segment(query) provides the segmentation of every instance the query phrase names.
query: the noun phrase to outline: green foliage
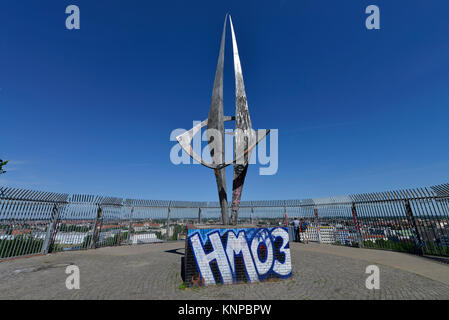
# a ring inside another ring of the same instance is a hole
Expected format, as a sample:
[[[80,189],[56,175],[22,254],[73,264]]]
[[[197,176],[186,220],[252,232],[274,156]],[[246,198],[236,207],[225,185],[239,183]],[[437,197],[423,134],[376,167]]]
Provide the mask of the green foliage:
[[[35,254],[41,252],[44,243],[44,239],[37,239],[31,236],[27,235],[16,236],[14,239],[4,239],[0,240],[0,258],[5,258],[17,256]]]
[[[68,225],[63,223],[64,224],[60,224],[58,228],[58,231],[65,232],[89,232],[90,228],[87,226]]]
[[[103,247],[106,246],[115,246],[117,243],[118,238],[118,234],[116,234],[112,237],[109,237],[104,240],[103,242],[99,243],[99,246]]]
[[[367,248],[385,249],[416,254],[421,254],[420,249],[415,242],[397,241],[379,239],[374,242],[368,240],[364,242],[364,246]],[[441,246],[431,241],[427,241],[423,244],[422,253],[428,255],[449,256],[449,247],[445,246]]]
[[[128,231],[127,231],[122,234],[120,239],[121,243],[126,242],[128,238]]]
[[[7,171],[3,170],[3,166],[5,166],[8,162],[8,160],[4,161],[0,159],[0,174],[2,174],[6,172]]]
[[[155,233],[157,238],[161,240],[164,240],[161,232],[160,231],[156,231]]]
[[[420,250],[419,249],[417,245],[413,242],[403,242],[405,241],[397,242],[389,240],[378,239],[375,242],[367,240],[364,241],[364,248],[368,248],[387,249],[397,251],[418,254]]]
[[[83,242],[81,246],[83,247],[81,248],[89,248],[91,242],[92,236],[93,235],[89,235],[85,237]]]
[[[187,230],[186,226],[177,224],[175,224],[174,227],[173,232],[173,236],[168,240],[178,240],[178,235],[181,233],[186,233],[187,231]]]
[[[445,246],[440,246],[433,242],[428,241],[426,242],[425,242],[423,250],[424,252],[424,254],[430,255],[434,255],[449,256],[449,247]]]
[[[126,232],[121,233],[123,234],[118,233],[111,237],[106,238],[103,242],[99,243],[99,246],[103,247],[108,246],[115,246],[119,245],[127,240],[128,234],[127,230]],[[119,239],[119,234],[120,236],[120,243],[118,243]]]

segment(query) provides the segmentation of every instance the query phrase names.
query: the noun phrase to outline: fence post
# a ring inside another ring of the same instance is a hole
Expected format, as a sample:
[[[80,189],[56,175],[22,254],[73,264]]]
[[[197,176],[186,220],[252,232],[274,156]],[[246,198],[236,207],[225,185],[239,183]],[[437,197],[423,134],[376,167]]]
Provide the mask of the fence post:
[[[418,246],[418,252],[419,256],[424,254],[423,249],[423,241],[420,235],[418,227],[416,223],[416,219],[414,218],[412,209],[410,203],[408,199],[405,199],[404,206],[405,204],[406,213],[408,220],[412,227],[412,228],[415,238],[416,245]]]
[[[288,222],[287,209],[288,208],[284,207],[284,212],[285,224],[287,228],[288,226]]]
[[[120,218],[119,226],[119,230],[117,238],[116,246],[120,246],[121,234],[121,232],[122,222]]]
[[[355,228],[356,228],[359,245],[359,247],[364,248],[363,239],[358,221],[357,214],[356,206],[354,202],[352,202],[352,212],[354,224]]]
[[[50,220],[50,223],[48,227],[44,243],[42,249],[42,253],[51,253],[53,249],[54,242],[57,230],[57,225],[59,218],[58,214],[59,212],[59,208],[57,204],[54,204]]]
[[[127,238],[127,242],[129,245],[131,232],[132,226],[132,221],[133,217],[134,207],[131,207],[130,217],[129,220],[129,224]]]
[[[250,223],[253,224],[254,224],[254,207],[251,207],[251,208]]]
[[[321,242],[320,227],[319,224],[318,211],[316,207],[314,209],[315,218],[315,222],[317,233],[318,243],[322,243]]]
[[[199,209],[198,212],[198,224],[201,224],[202,215],[201,217],[202,214],[201,207],[197,208]]]
[[[91,249],[93,249],[97,248],[97,244],[101,228],[102,213],[102,209],[101,205],[98,205],[97,214],[97,218],[94,231],[91,242]]]
[[[167,220],[166,235],[166,241],[170,240],[169,239],[170,222],[170,212],[171,214],[170,205],[168,208]]]

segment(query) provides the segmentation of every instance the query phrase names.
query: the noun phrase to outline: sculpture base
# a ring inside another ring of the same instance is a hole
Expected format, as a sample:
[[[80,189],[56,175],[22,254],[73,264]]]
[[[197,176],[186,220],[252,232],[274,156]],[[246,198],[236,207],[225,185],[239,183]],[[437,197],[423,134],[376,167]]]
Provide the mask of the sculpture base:
[[[289,245],[289,236],[287,227],[274,227],[264,228],[251,225],[229,226],[218,225],[214,226],[208,225],[188,225],[185,246],[185,257],[183,265],[184,280],[187,287],[220,284],[228,284],[265,281],[275,279],[283,279],[290,278],[292,273],[291,255]]]

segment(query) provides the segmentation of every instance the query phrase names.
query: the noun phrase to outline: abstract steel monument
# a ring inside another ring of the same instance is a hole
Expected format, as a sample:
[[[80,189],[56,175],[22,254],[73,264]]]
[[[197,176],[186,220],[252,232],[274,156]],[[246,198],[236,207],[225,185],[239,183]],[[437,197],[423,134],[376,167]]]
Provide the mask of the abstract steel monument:
[[[260,130],[257,134],[252,128],[248,107],[238,49],[231,17],[229,16],[232,37],[236,91],[236,106],[235,117],[227,116],[223,116],[223,77],[224,55],[227,15],[226,15],[223,29],[218,61],[215,77],[210,108],[208,118],[183,134],[178,136],[177,139],[183,150],[189,154],[192,158],[205,166],[214,169],[217,185],[223,225],[237,224],[238,213],[242,190],[252,149],[269,133],[269,130]],[[212,162],[208,164],[192,150],[191,142],[195,134],[201,131],[204,126],[207,126],[207,136]],[[235,120],[235,128],[234,133],[235,141],[234,160],[225,163],[224,134],[224,122]],[[232,209],[231,220],[229,223],[228,212],[228,205],[226,187],[226,182],[225,167],[234,163],[234,170],[232,200]]]

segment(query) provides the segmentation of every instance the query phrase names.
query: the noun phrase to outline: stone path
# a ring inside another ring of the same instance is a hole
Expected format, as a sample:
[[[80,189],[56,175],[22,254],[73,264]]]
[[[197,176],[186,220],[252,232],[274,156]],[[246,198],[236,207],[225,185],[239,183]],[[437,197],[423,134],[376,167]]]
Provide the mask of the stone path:
[[[93,250],[67,252],[50,255],[4,261],[0,263],[0,299],[449,299],[449,265],[410,255],[392,252],[314,244],[303,244],[291,243],[293,270],[292,280],[255,284],[243,284],[191,289],[181,289],[180,262],[184,248],[184,242],[172,242],[168,243],[104,248]],[[66,276],[65,269],[70,264],[76,264],[80,270],[81,288],[77,290],[68,290],[65,285]],[[368,290],[365,286],[366,275],[365,270],[369,264],[376,264],[380,269],[380,290]]]

